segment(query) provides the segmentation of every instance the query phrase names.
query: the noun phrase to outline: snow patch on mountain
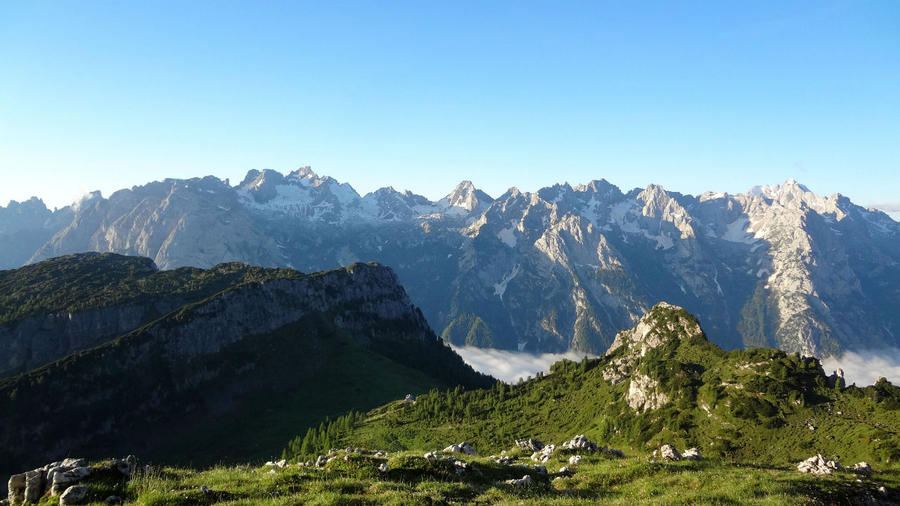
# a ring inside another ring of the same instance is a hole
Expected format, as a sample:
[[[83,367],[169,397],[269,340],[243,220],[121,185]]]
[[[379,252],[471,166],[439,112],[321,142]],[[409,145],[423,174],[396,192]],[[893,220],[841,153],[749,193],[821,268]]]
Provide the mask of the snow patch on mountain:
[[[494,289],[494,294],[500,297],[501,302],[506,291],[508,283],[514,279],[518,275],[520,271],[520,264],[516,264],[512,270],[509,274],[505,275],[501,281],[493,285]]]

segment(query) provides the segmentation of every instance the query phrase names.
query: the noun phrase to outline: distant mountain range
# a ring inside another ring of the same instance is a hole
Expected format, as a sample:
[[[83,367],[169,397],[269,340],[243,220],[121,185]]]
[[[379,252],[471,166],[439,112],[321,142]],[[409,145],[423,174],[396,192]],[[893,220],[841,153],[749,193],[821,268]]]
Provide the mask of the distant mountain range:
[[[10,268],[64,254],[86,251],[112,252],[149,257],[162,269],[184,266],[208,267],[229,260],[268,266],[287,266],[306,271],[329,269],[359,261],[374,261],[391,266],[432,327],[451,343],[516,350],[605,352],[620,329],[629,328],[660,299],[684,307],[701,319],[715,342],[724,347],[767,346],[819,356],[900,344],[900,225],[883,212],[858,206],[842,195],[819,196],[791,179],[780,185],[757,187],[744,194],[707,193],[697,196],[668,192],[656,184],[624,193],[603,179],[576,186],[556,185],[528,193],[512,188],[496,200],[465,181],[439,201],[387,187],[361,197],[351,186],[303,168],[286,175],[273,171],[251,171],[236,187],[214,177],[155,182],[115,192],[107,199],[95,192],[77,204],[51,212],[37,198],[0,209],[0,267]]]

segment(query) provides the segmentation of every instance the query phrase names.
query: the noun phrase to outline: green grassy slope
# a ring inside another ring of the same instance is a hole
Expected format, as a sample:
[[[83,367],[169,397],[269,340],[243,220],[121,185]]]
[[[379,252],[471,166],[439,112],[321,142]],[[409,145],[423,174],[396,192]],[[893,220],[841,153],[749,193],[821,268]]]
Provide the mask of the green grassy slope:
[[[864,460],[885,465],[900,460],[900,389],[883,381],[865,388],[830,387],[817,360],[768,349],[724,351],[700,336],[665,329],[669,322],[697,322],[681,309],[654,309],[649,321],[666,332],[662,345],[651,349],[635,363],[627,380],[615,385],[603,378],[615,362],[631,351],[625,345],[606,357],[579,362],[563,361],[554,365],[549,373],[516,385],[495,384],[493,388],[473,391],[433,391],[411,404],[395,402],[370,411],[360,423],[336,436],[337,446],[357,446],[395,450],[432,450],[466,439],[484,452],[497,452],[510,447],[515,438],[531,437],[556,443],[580,434],[640,456],[668,442],[680,448],[699,447],[704,454],[742,462],[792,464],[817,453],[839,457],[844,463]],[[625,402],[634,376],[645,375],[658,383],[657,389],[670,399],[661,408],[638,412]]]
[[[556,472],[565,463],[557,458],[548,464],[548,473],[499,464],[490,458],[457,455],[467,461],[467,471],[458,474],[449,460],[426,460],[418,453],[400,452],[378,457],[364,454],[336,452],[337,459],[320,468],[290,466],[282,469],[249,465],[216,467],[205,469],[157,467],[128,481],[90,478],[84,482],[89,487],[88,504],[103,505],[106,497],[113,495],[145,506],[241,505],[350,504],[354,505],[469,504],[627,505],[640,504],[668,505],[707,504],[731,505],[746,504],[770,505],[895,504],[900,486],[900,469],[896,466],[878,469],[871,476],[859,476],[846,472],[820,477],[801,474],[793,469],[770,465],[739,464],[720,459],[668,462],[636,457],[614,459],[587,454],[583,461],[566,473]],[[525,475],[532,477],[532,484],[524,487],[509,486],[502,481],[520,478]],[[56,497],[43,498],[42,504],[57,504]],[[387,472],[378,471],[380,464],[387,465]],[[516,462],[524,464],[526,459],[519,457]]]

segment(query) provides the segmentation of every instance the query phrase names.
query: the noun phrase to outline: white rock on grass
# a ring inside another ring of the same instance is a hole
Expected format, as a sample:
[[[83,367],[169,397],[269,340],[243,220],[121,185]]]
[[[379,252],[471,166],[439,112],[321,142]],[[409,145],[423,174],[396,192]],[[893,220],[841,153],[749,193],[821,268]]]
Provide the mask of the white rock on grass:
[[[669,460],[676,461],[681,460],[682,456],[673,445],[665,444],[660,449],[660,453],[661,457]]]
[[[872,473],[872,469],[870,465],[865,462],[860,462],[855,464],[852,469],[855,473],[859,474],[863,474],[867,475]]]
[[[681,457],[686,460],[702,460],[703,458],[700,452],[697,448],[690,448],[681,453]]]
[[[538,452],[533,453],[531,456],[531,460],[538,462],[545,463],[550,460],[551,456],[556,450],[556,445],[550,444],[545,446]]]
[[[530,438],[524,438],[522,439],[516,439],[515,442],[516,447],[520,449],[532,452],[538,452],[544,447],[543,443],[537,440]]]
[[[576,465],[580,463],[583,459],[583,457],[579,455],[574,455],[569,458],[569,461],[568,461],[570,465]]]
[[[530,475],[524,475],[522,478],[506,480],[502,482],[508,485],[515,486],[526,486],[532,484],[532,479]]]
[[[806,473],[816,475],[825,475],[830,474],[835,471],[842,470],[842,466],[838,463],[832,460],[825,459],[820,453],[798,464],[797,469],[802,473]]]
[[[79,504],[85,500],[88,491],[88,487],[84,485],[75,485],[67,488],[62,494],[59,499],[60,506]]]

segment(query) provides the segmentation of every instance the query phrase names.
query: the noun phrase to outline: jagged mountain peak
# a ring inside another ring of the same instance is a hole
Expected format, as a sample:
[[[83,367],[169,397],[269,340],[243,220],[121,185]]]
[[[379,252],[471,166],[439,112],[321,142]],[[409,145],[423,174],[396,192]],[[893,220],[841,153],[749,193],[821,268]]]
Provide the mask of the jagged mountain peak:
[[[310,166],[304,166],[290,172],[287,176],[297,179],[319,179],[318,174],[312,170]]]
[[[456,188],[441,201],[448,206],[463,209],[469,212],[478,211],[482,211],[494,201],[491,197],[482,191],[476,188],[472,182],[468,180],[463,180],[455,187]]]

